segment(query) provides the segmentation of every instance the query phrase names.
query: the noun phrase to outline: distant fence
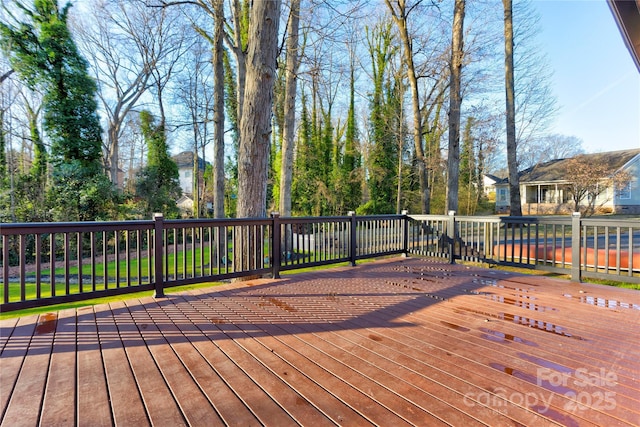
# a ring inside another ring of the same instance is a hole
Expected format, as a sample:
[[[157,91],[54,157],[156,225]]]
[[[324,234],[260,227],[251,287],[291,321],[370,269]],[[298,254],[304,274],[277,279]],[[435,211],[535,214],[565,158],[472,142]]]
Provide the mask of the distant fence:
[[[166,220],[160,215],[147,221],[0,224],[0,243],[0,310],[5,311],[154,289],[156,296],[162,296],[167,287],[251,276],[279,276],[282,271],[346,262],[356,265],[357,260],[395,254],[410,254],[447,258],[451,263],[458,259],[542,269],[571,274],[573,280],[590,277],[640,283],[640,223],[636,221],[599,220],[576,217],[466,217],[451,215],[396,215],[313,217],[280,217],[276,213],[269,218]]]

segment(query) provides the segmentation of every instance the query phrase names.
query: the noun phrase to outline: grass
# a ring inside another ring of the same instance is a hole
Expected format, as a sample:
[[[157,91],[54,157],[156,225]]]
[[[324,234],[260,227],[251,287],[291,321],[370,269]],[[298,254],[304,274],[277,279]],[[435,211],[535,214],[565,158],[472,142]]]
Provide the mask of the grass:
[[[170,275],[182,276],[185,272],[189,275],[193,274],[192,267],[192,262],[194,255],[199,261],[201,249],[196,247],[195,252],[192,250],[182,251],[177,254],[172,253],[167,256],[168,267]],[[143,279],[147,277],[150,261],[148,257],[139,259],[130,259],[130,270],[131,274],[130,278],[132,283],[137,283],[139,279],[137,275],[139,262]],[[116,280],[116,270],[117,265],[116,261],[109,261],[106,265],[108,283],[96,283],[96,290],[112,289],[117,287]],[[93,276],[100,281],[104,278],[105,264],[101,262],[95,264],[95,276],[91,264],[83,264],[82,269],[82,276]],[[68,292],[65,283],[61,280],[57,280],[55,285],[56,295],[79,294],[80,290],[78,283],[70,283]],[[25,283],[25,299],[36,299],[37,288],[35,283]],[[50,281],[40,281],[41,295],[45,297],[53,295]],[[127,260],[119,260],[120,284],[126,283]],[[10,286],[9,293],[9,301],[15,301],[20,299],[20,285]],[[70,266],[68,273],[70,277],[77,277],[79,273],[79,266]],[[208,272],[208,268],[196,265],[195,275],[202,275]],[[82,288],[87,289],[92,288],[91,279],[84,279]],[[64,276],[66,272],[65,267],[57,267],[54,274]],[[202,255],[205,260],[209,260],[209,248],[205,247]],[[50,269],[42,269],[41,276],[50,276]],[[35,272],[26,274],[26,278],[35,279]],[[4,299],[4,289],[0,286],[0,300]],[[214,275],[220,273],[217,268],[211,268]],[[140,279],[143,284],[149,281]],[[177,269],[174,269],[174,264],[177,264]]]

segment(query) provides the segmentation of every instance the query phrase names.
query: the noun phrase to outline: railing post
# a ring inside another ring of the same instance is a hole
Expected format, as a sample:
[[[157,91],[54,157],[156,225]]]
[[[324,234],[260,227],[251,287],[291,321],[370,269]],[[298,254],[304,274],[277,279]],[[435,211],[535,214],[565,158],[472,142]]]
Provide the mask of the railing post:
[[[409,219],[407,210],[402,210],[400,215],[403,215],[402,221],[403,227],[402,225],[403,233],[403,252],[402,257],[409,257]]]
[[[272,262],[272,277],[275,279],[280,279],[279,273],[281,261],[281,256],[282,252],[281,247],[281,227],[280,216],[279,212],[271,212],[272,222],[272,227],[273,231],[272,236],[272,249],[271,247],[273,257]]]
[[[154,262],[154,271],[155,287],[154,298],[165,298],[164,289],[163,264],[163,233],[164,229],[163,220],[163,213],[154,213],[153,220],[154,218],[154,246],[153,250]]]
[[[349,211],[347,215],[350,216],[350,261],[352,266],[356,266],[356,260],[357,238],[357,229],[356,231],[357,226],[356,215],[355,211]]]
[[[456,211],[452,210],[448,212],[449,218],[448,235],[449,245],[450,243],[449,262],[451,264],[455,264],[455,246],[456,232],[455,228],[456,226],[455,217]]]
[[[577,282],[581,282],[581,262],[580,258],[581,240],[581,216],[580,212],[572,212],[572,236],[571,251],[572,255],[571,268],[571,281]]]

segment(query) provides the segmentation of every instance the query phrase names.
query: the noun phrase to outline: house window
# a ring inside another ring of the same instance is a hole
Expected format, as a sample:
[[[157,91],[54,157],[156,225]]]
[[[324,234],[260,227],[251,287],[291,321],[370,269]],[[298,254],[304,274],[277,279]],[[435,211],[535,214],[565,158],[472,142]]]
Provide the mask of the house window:
[[[185,178],[187,178],[191,177],[191,171],[189,170],[185,171],[184,174]]]
[[[630,199],[631,197],[631,184],[629,181],[626,185],[618,189],[618,195],[619,199]]]
[[[503,203],[507,201],[507,188],[498,188],[497,191],[497,201]]]

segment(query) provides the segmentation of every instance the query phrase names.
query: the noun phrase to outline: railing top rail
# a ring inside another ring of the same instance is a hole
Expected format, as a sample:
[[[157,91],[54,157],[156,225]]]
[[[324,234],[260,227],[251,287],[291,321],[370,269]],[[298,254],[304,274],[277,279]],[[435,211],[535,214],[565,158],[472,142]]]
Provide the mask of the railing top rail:
[[[304,217],[279,217],[279,221],[282,223],[293,223],[300,224],[304,223],[335,222],[341,222],[350,221],[351,217],[349,216],[337,216],[315,217],[310,217],[306,216]]]
[[[388,214],[384,215],[357,215],[357,219],[361,221],[364,220],[371,220],[390,219],[399,219],[407,217],[405,216],[407,215],[399,214]]]
[[[131,221],[108,221],[103,222],[99,221],[83,222],[49,222],[45,223],[41,222],[37,223],[0,223],[0,235],[35,234],[92,231],[132,230],[144,230],[153,228],[154,221],[150,220],[133,220]]]
[[[221,218],[215,219],[211,218],[199,219],[174,219],[168,220],[166,219],[163,221],[166,226],[181,227],[204,226],[227,226],[250,225],[263,225],[272,223],[272,218],[263,217],[261,218]]]
[[[640,228],[640,219],[629,219],[625,220],[617,219],[590,218],[582,218],[581,221],[583,225],[588,226],[612,226],[631,227]]]
[[[408,215],[409,218],[415,220],[419,221],[430,220],[447,220],[451,217],[448,215],[439,215],[423,214],[419,214],[417,215]],[[455,218],[459,218],[461,217],[457,217]]]

